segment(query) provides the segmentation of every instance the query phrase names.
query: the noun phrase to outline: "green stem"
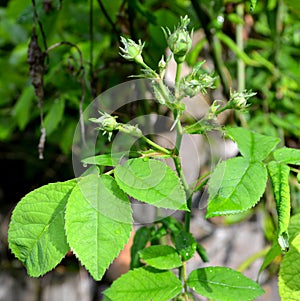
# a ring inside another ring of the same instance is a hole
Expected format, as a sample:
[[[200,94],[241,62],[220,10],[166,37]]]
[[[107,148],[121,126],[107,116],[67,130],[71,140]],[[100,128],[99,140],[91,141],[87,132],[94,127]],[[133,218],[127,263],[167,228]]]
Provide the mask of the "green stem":
[[[175,94],[176,100],[179,96],[179,90],[180,76],[182,68],[182,63],[178,63],[177,66],[175,80]]]
[[[151,140],[144,136],[140,137],[148,144],[155,148],[155,149],[160,151],[165,154],[170,155],[173,153],[169,150],[157,144]]]
[[[227,104],[224,106],[224,107],[219,110],[218,109],[215,113],[216,116],[225,111],[232,108],[231,107],[231,106]]]
[[[239,57],[237,57],[237,74],[238,88],[238,92],[241,92],[245,90],[245,64],[243,60]],[[243,34],[243,24],[237,24],[236,27],[236,39],[237,47],[238,47],[240,51],[244,51]],[[237,5],[236,10],[238,16],[242,19],[243,19],[244,15],[244,7],[243,3],[241,3]]]

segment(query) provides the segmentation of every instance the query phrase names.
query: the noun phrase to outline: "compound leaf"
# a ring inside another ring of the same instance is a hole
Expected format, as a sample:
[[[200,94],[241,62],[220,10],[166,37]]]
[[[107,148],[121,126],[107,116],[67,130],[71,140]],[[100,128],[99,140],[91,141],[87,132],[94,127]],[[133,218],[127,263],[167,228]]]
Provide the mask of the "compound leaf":
[[[298,234],[291,243],[289,251],[285,255],[281,264],[279,275],[279,293],[282,301],[296,301],[300,300],[300,284],[299,280],[300,270],[300,234]]]
[[[8,238],[9,246],[15,255],[26,267],[29,275],[35,277],[41,276],[55,267],[59,263],[69,250],[64,228],[64,213],[66,205],[72,191],[76,185],[76,180],[70,180],[72,181],[54,183],[43,186],[27,194],[17,205],[12,215],[8,233]]]
[[[161,270],[166,270],[171,269],[182,266],[182,262],[180,257],[176,250],[173,247],[165,245],[156,245],[146,248],[139,252],[140,258],[148,265]]]
[[[81,179],[72,192],[66,210],[66,231],[69,244],[74,253],[91,274],[95,280],[100,280],[108,267],[113,260],[119,253],[129,239],[132,228],[132,212],[129,200],[122,190],[118,186],[113,178],[107,175],[98,176],[94,173]]]
[[[253,300],[264,293],[264,291],[257,283],[241,274],[241,273],[226,267],[205,267],[207,268],[202,268],[192,271],[188,278],[187,282],[188,286],[199,294],[208,298],[211,298],[220,301],[244,301]]]
[[[210,178],[208,191],[209,195],[208,208],[206,216],[207,218],[220,215],[239,213],[253,207],[259,200],[265,189],[267,178],[267,171],[265,167],[261,162],[249,161],[242,157],[236,157],[223,162],[216,167]]]
[[[115,178],[119,186],[128,194],[138,200],[160,207],[178,210],[187,210],[185,195],[184,190],[179,179],[173,170],[163,162],[153,159],[146,160],[142,158],[137,158],[135,159],[131,159],[127,161],[122,165],[118,165],[115,169]]]
[[[245,157],[255,161],[255,160],[260,161],[266,158],[274,148],[280,141],[280,138],[272,137],[256,133],[247,129],[243,128],[228,128],[226,132],[230,138],[236,142],[241,153]]]
[[[282,163],[298,165],[300,165],[300,149],[286,148],[281,148],[274,151],[274,158],[278,161]]]
[[[290,219],[290,212],[291,208],[290,201],[290,190],[288,180],[290,169],[287,165],[279,162],[272,161],[268,163],[268,169],[270,176],[273,188],[278,218],[278,242],[282,250],[287,251],[289,246],[288,239],[288,227]]]
[[[182,289],[182,285],[178,278],[170,271],[162,271],[151,268],[137,268],[139,269],[132,270],[123,275],[114,282],[111,287],[104,292],[105,296],[114,301],[139,301],[143,300],[160,301],[167,301],[173,298],[180,293]]]

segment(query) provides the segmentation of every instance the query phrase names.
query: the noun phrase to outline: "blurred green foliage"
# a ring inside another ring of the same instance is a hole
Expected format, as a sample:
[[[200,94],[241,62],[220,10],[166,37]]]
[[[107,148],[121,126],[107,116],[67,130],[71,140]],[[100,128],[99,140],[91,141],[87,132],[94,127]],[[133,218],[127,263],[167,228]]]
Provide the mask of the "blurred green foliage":
[[[70,157],[74,131],[78,123],[80,106],[87,107],[95,97],[112,86],[128,80],[128,75],[140,73],[135,64],[125,61],[119,54],[120,36],[127,36],[138,42],[138,38],[146,42],[144,53],[145,60],[150,67],[156,66],[166,48],[166,42],[160,27],[168,27],[172,29],[177,24],[179,17],[188,14],[194,31],[194,43],[187,59],[189,66],[193,66],[198,60],[206,59],[219,79],[218,86],[225,100],[229,97],[231,88],[239,90],[244,87],[257,93],[248,112],[227,118],[228,123],[239,123],[261,133],[281,137],[287,146],[299,148],[300,128],[300,72],[300,8],[298,0],[262,0],[258,1],[220,0],[215,1],[183,0],[148,1],[136,0],[72,0],[11,0],[0,2],[0,119],[0,136],[1,156],[3,160],[17,161],[24,160],[20,178],[30,179],[38,186],[34,181],[47,182],[72,176],[72,170]],[[43,125],[46,129],[45,161],[38,161],[38,146],[41,133],[41,117],[38,98],[32,85],[32,79],[29,74],[28,49],[33,27],[38,37],[38,43],[44,54],[43,71],[43,96],[41,109],[43,114]],[[130,114],[145,114],[150,110],[146,105],[125,110],[123,119],[130,118]],[[295,189],[293,203],[297,208],[299,201],[299,191]],[[37,176],[42,172],[44,176],[37,180]]]

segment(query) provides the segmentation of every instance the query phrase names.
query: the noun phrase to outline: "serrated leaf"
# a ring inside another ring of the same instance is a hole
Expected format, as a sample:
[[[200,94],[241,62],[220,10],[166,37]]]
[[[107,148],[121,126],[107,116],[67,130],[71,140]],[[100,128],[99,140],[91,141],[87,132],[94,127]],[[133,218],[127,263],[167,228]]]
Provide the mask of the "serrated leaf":
[[[187,280],[187,285],[199,294],[208,298],[211,298],[220,301],[244,301],[253,300],[264,293],[264,291],[257,283],[241,274],[241,273],[226,267],[205,267],[207,268],[202,268],[192,271]]]
[[[30,276],[37,277],[44,274],[54,268],[63,258],[69,249],[64,229],[64,213],[66,205],[72,191],[76,185],[76,180],[70,180],[72,181],[54,183],[43,186],[27,194],[18,204],[14,210],[9,227],[8,236],[9,247],[18,259],[25,265]]]
[[[53,103],[49,111],[46,116],[44,121],[44,125],[46,129],[47,135],[50,135],[57,127],[61,121],[62,120],[65,106],[65,100],[63,99],[56,99]]]
[[[261,162],[249,161],[242,157],[236,157],[223,162],[216,167],[210,178],[208,191],[209,193],[208,208],[206,216],[208,218],[213,216],[239,213],[253,207],[259,200],[265,190],[267,179],[267,171],[265,166]]]
[[[127,161],[122,165],[118,165],[115,169],[115,178],[119,186],[128,194],[136,199],[153,205],[159,207],[178,210],[187,210],[185,194],[184,190],[179,179],[173,170],[163,162],[153,159],[145,160],[141,157],[136,159],[131,159]]]
[[[274,158],[278,161],[282,163],[298,165],[300,165],[300,149],[288,148],[281,148],[274,151]]]
[[[290,190],[288,180],[290,169],[287,165],[273,161],[268,163],[268,169],[274,193],[278,218],[278,241],[280,246],[282,250],[287,251],[289,246],[288,239],[288,227],[290,219],[290,212],[291,208],[290,201]]]
[[[160,270],[166,270],[171,269],[182,266],[182,262],[180,257],[176,250],[173,247],[165,245],[154,245],[156,246],[151,246],[139,252],[140,257],[148,265]]]
[[[281,264],[279,275],[279,293],[282,301],[296,301],[300,300],[300,283],[299,279],[300,271],[300,234],[298,234],[291,243],[290,249],[285,255]]]
[[[186,261],[190,259],[194,254],[196,251],[197,247],[197,243],[192,234],[183,230],[181,231],[175,235],[174,240],[175,246],[178,252],[181,256],[182,260]]]
[[[259,134],[244,128],[230,128],[226,130],[226,132],[230,138],[236,142],[238,146],[239,150],[243,156],[250,159],[256,161],[254,160],[260,161],[266,158],[275,147],[281,140],[278,138]]]
[[[173,298],[180,293],[182,289],[182,285],[178,278],[170,271],[161,271],[150,268],[138,268],[123,275],[114,282],[110,288],[104,291],[104,295],[114,301],[139,301],[143,300],[160,301],[167,301]]]
[[[125,244],[129,239],[132,228],[132,212],[128,198],[118,186],[112,177],[105,175],[100,176],[92,174],[81,179],[72,192],[66,209],[65,224],[68,242],[72,250],[82,263],[88,270],[95,280],[100,280],[110,264],[123,248]]]

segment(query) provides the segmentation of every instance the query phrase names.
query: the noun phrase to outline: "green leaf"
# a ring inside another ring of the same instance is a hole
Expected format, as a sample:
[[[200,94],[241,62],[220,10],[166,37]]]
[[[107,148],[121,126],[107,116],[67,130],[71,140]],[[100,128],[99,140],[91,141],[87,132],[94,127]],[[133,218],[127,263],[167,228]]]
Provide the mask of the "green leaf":
[[[106,154],[95,156],[89,157],[82,160],[81,161],[82,163],[87,164],[93,164],[103,166],[114,166],[118,164],[118,162],[122,156],[121,153],[117,153],[119,154]]]
[[[283,251],[287,251],[289,247],[288,238],[288,227],[290,219],[290,212],[291,208],[290,201],[290,190],[288,180],[290,169],[287,165],[273,161],[268,163],[268,169],[270,176],[273,188],[278,218],[278,241],[280,246]]]
[[[278,241],[274,241],[271,248],[270,249],[266,255],[264,259],[264,261],[261,267],[260,268],[259,273],[261,273],[277,256],[281,255],[281,249],[278,243]],[[289,242],[293,242],[292,241],[300,232],[300,213],[296,214],[291,217],[288,229],[289,237]]]
[[[133,242],[130,252],[131,252],[131,256],[130,269],[132,269],[140,267],[142,265],[140,261],[139,255],[139,251],[145,248],[145,247],[147,243],[150,239],[150,230],[146,227],[141,227],[136,231]]]
[[[50,135],[57,127],[61,121],[62,120],[65,106],[65,100],[63,99],[56,99],[53,103],[50,109],[45,118],[44,123],[46,130],[47,135]]]
[[[118,152],[120,153],[101,154],[103,155],[94,156],[86,158],[82,160],[82,163],[87,164],[92,164],[104,166],[116,166],[125,154],[124,152]],[[130,155],[133,156],[138,156],[138,153],[136,152],[130,152]]]
[[[129,199],[118,186],[112,177],[105,175],[100,176],[92,174],[81,179],[72,192],[66,210],[66,214],[65,218],[67,238],[71,249],[91,274],[95,280],[100,280],[108,267],[113,260],[119,253],[129,239],[132,227],[132,214]]]
[[[24,263],[30,276],[37,277],[44,274],[54,268],[63,258],[69,249],[64,229],[64,215],[65,207],[70,195],[76,184],[75,180],[70,181],[54,183],[43,186],[27,194],[18,204],[14,210],[11,220],[8,233],[8,238],[9,246],[12,251],[19,260]]]
[[[202,268],[192,271],[188,278],[187,283],[189,287],[190,287],[200,295],[220,301],[244,301],[253,300],[264,293],[264,291],[257,283],[241,274],[241,273],[226,267],[205,267],[207,268]]]
[[[156,246],[151,246],[139,252],[141,258],[148,265],[161,270],[174,269],[172,268],[180,267],[182,264],[181,258],[177,252],[173,247],[165,245],[154,245]]]
[[[264,260],[259,270],[259,274],[269,266],[273,261],[276,257],[281,255],[281,249],[279,245],[277,240],[275,240],[272,245],[271,247],[267,253],[264,258]]]
[[[253,13],[255,9],[257,1],[258,0],[250,0],[250,12]]]
[[[208,218],[213,216],[239,213],[253,207],[259,200],[265,190],[267,179],[267,171],[264,165],[260,162],[249,161],[241,156],[224,161],[216,167],[210,178],[208,191],[209,193],[208,208],[206,216]]]
[[[182,291],[182,285],[178,278],[170,271],[161,271],[150,268],[138,268],[123,275],[114,282],[110,288],[104,291],[104,295],[115,301],[139,301],[143,300],[160,301],[167,301],[173,298]]]
[[[268,155],[281,140],[278,138],[272,137],[256,133],[244,128],[230,128],[226,130],[226,132],[230,138],[236,142],[241,153],[245,157],[255,161],[259,161],[265,159]]]
[[[290,237],[290,241],[292,241],[300,232],[300,213],[297,213],[291,217],[289,226],[288,231]]]
[[[138,200],[160,207],[178,210],[187,210],[185,195],[184,190],[179,179],[173,170],[163,162],[153,159],[145,160],[141,157],[136,159],[131,159],[127,161],[122,165],[118,165],[115,169],[115,178],[119,186],[128,194]]]
[[[192,234],[183,230],[182,231],[175,235],[174,241],[176,249],[181,256],[183,261],[186,261],[190,259],[194,254],[197,248],[197,243]]]
[[[281,148],[274,151],[274,158],[278,161],[282,163],[298,165],[300,165],[300,149],[288,148]]]
[[[289,251],[285,255],[281,264],[279,275],[279,293],[282,301],[296,301],[300,300],[300,284],[299,280],[300,270],[300,234],[298,234],[291,243]]]
[[[13,114],[17,121],[18,126],[20,130],[24,130],[30,118],[30,116],[32,108],[31,109],[32,102],[34,98],[34,90],[32,84],[24,89],[15,106],[14,105]]]

